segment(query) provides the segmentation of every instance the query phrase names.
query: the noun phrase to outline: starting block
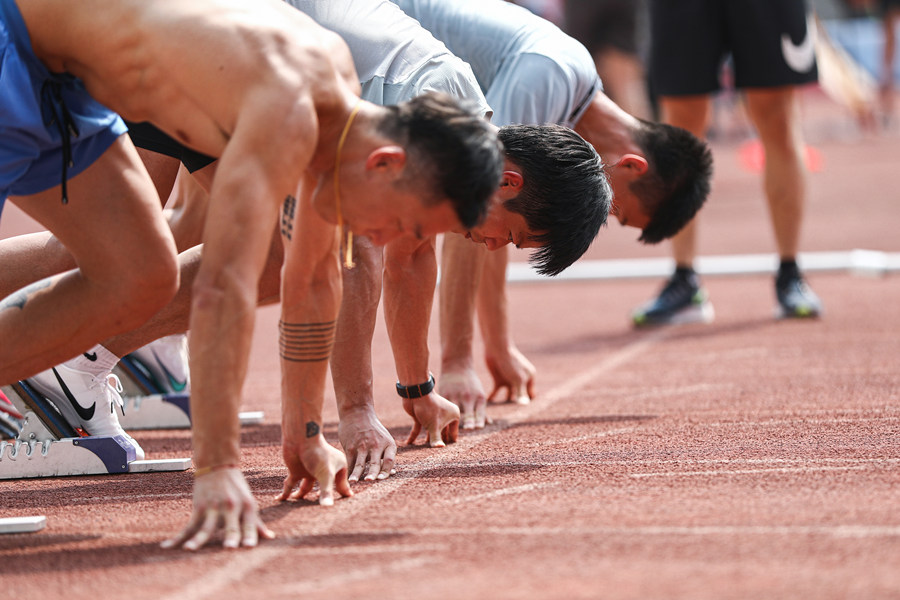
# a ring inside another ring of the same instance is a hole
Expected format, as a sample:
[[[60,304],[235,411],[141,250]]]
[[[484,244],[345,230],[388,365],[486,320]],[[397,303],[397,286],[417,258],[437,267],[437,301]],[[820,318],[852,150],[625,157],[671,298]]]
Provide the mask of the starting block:
[[[191,467],[191,459],[136,460],[136,451],[130,440],[123,436],[83,436],[69,425],[54,405],[23,381],[1,390],[23,417],[21,429],[15,439],[0,441],[0,479],[18,479],[25,478],[176,471],[185,471]]]
[[[145,366],[129,355],[122,358],[113,371],[123,385],[124,414],[118,419],[125,430],[175,429],[191,428],[191,421],[189,395],[181,393],[169,393],[160,385]],[[254,425],[263,423],[264,413],[261,411],[239,412],[241,425]]]

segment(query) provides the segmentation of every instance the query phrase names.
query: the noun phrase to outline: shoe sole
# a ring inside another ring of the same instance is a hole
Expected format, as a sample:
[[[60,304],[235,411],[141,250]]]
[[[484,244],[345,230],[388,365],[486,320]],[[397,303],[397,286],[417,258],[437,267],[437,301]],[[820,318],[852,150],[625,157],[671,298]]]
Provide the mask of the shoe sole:
[[[708,324],[713,322],[715,318],[715,312],[713,306],[709,301],[700,305],[695,304],[676,313],[666,320],[649,320],[642,323],[633,322],[635,327],[640,328],[685,325],[699,323]]]
[[[797,319],[817,319],[822,317],[822,311],[820,310],[811,309],[808,313],[793,311],[789,311],[779,304],[774,310],[776,320]]]

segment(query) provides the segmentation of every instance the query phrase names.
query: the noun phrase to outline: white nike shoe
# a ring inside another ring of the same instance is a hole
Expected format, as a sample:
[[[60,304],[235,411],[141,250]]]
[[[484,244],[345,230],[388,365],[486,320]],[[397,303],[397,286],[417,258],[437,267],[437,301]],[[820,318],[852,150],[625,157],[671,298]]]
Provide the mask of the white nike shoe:
[[[150,375],[150,379],[162,393],[190,394],[190,382],[187,340],[187,336],[183,334],[178,334],[161,338],[129,354],[129,358],[141,364]]]
[[[129,440],[135,449],[137,460],[143,460],[145,455],[141,447],[120,425],[115,411],[116,407],[124,407],[121,395],[122,388],[118,377],[109,373],[95,375],[69,367],[66,363],[28,378],[27,382],[54,403],[69,423],[74,427],[83,429],[90,436],[122,436]]]

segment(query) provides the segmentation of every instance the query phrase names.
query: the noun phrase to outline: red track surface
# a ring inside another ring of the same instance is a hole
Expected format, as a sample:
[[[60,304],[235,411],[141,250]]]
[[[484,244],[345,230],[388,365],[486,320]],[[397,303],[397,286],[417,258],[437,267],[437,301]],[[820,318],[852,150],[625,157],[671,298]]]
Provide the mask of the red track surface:
[[[281,466],[275,309],[261,310],[243,410],[265,410],[266,423],[243,430],[244,468],[268,522],[280,536],[252,551],[162,551],[157,543],[184,525],[190,512],[191,473],[1,481],[3,516],[47,515],[49,525],[41,533],[0,537],[0,571],[6,596],[57,595],[110,598],[369,598],[458,597],[483,598],[900,598],[900,277],[867,278],[844,273],[814,273],[808,278],[827,306],[824,320],[809,322],[774,322],[774,299],[769,275],[706,278],[718,316],[714,325],[635,332],[628,327],[628,311],[658,291],[660,280],[520,284],[511,286],[512,321],[519,347],[539,368],[538,398],[531,406],[491,406],[492,425],[443,450],[419,446],[401,449],[397,475],[383,482],[354,484],[356,495],[326,510],[313,502],[275,503],[285,469]],[[866,249],[900,252],[900,169],[896,168],[900,139],[894,134],[862,139],[812,91],[807,105],[810,142],[822,153],[823,171],[813,175],[803,248],[807,251]],[[740,169],[737,141],[714,144],[717,167],[714,195],[700,222],[702,254],[764,253],[773,251],[758,176]],[[409,422],[392,390],[393,365],[383,326],[376,341],[377,411],[397,439],[404,439]],[[666,257],[668,246],[645,248],[633,243],[636,233],[613,224],[598,240],[587,258]],[[150,458],[176,458],[191,454],[187,430],[135,433]],[[30,227],[7,207],[0,236]],[[330,402],[325,434],[336,444],[336,412]]]

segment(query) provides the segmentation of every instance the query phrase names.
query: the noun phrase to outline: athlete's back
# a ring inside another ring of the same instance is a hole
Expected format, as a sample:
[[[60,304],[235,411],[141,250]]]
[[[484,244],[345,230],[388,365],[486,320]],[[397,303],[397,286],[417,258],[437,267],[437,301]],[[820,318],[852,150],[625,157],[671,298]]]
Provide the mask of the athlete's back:
[[[306,104],[317,113],[327,112],[348,89],[358,94],[358,81],[348,50],[339,37],[314,23],[311,19],[276,0],[161,0],[150,2],[140,0],[29,0],[20,6],[37,55],[51,70],[68,72],[82,79],[92,96],[132,121],[150,121],[187,145],[217,157],[233,133],[240,115],[269,98]]]

